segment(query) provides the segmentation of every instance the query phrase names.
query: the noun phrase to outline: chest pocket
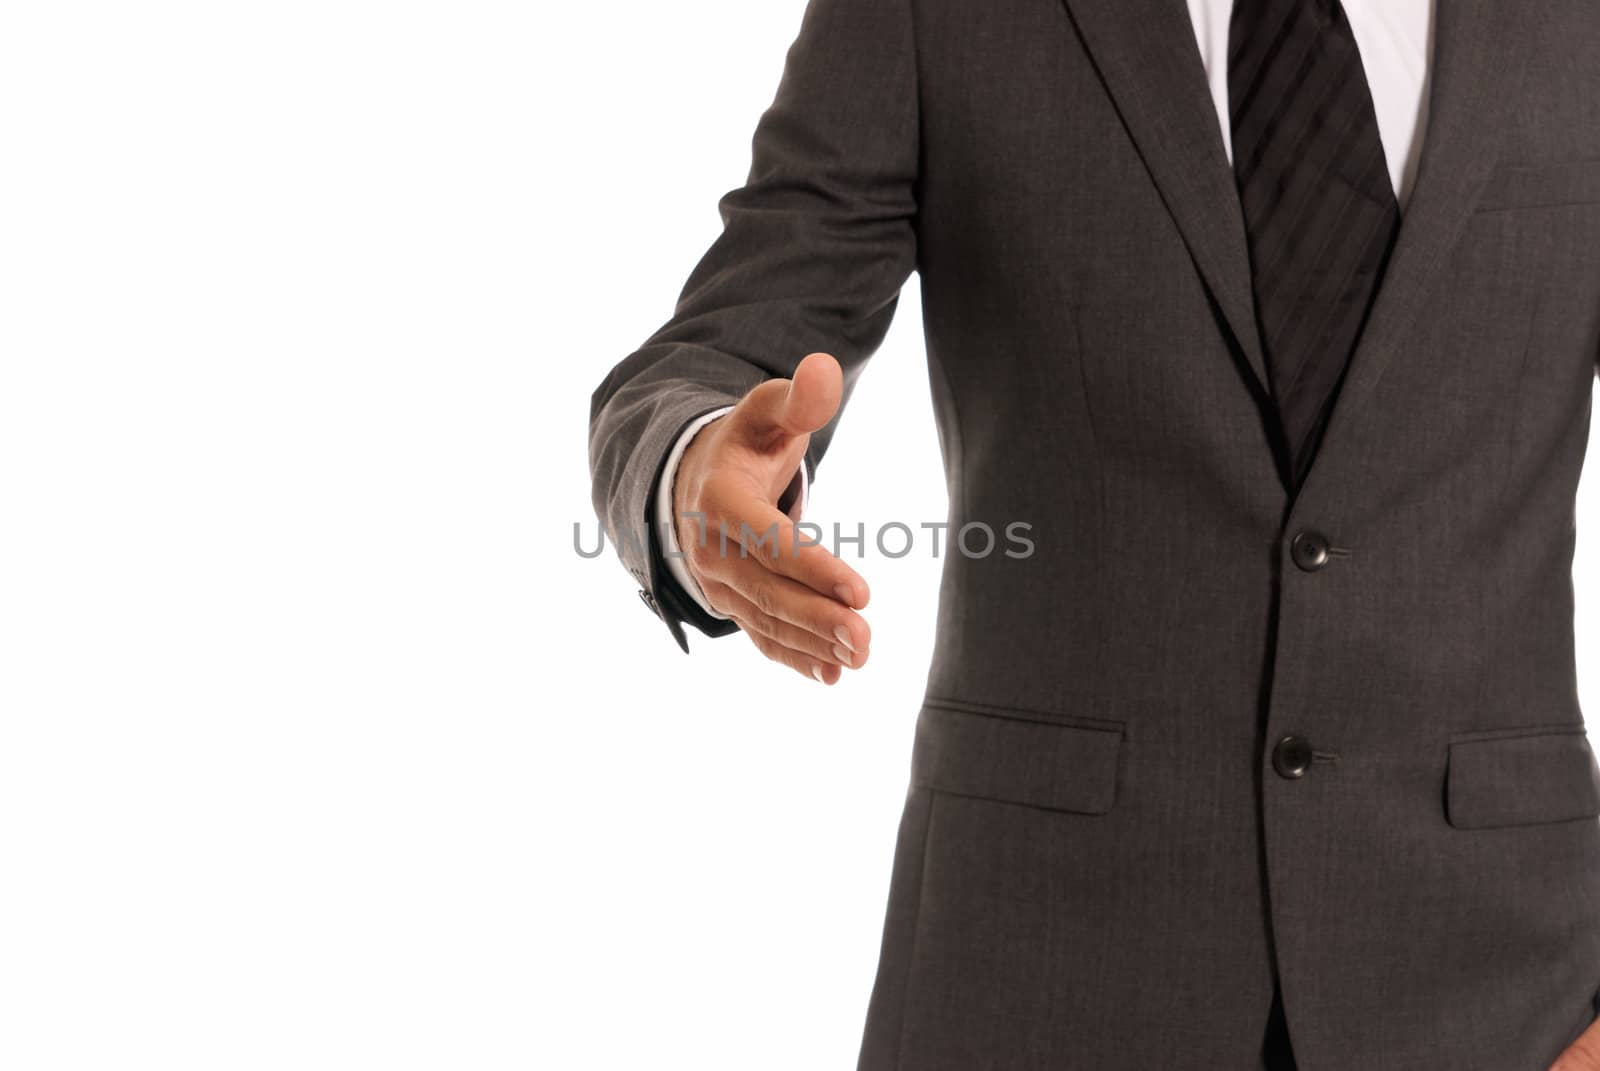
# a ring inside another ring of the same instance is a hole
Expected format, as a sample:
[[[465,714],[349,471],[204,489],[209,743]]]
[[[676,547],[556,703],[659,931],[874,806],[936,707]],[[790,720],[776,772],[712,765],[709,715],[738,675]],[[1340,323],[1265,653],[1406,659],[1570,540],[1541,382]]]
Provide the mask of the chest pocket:
[[[1600,203],[1600,159],[1591,159],[1527,164],[1502,164],[1491,174],[1476,208],[1477,212],[1491,212],[1522,208],[1553,207]]]

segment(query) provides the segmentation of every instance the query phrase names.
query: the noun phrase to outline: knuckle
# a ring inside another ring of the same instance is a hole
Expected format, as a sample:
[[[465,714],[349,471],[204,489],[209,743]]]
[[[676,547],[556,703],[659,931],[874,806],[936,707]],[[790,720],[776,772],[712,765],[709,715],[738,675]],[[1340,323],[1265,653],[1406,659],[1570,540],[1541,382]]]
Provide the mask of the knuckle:
[[[686,545],[686,555],[692,567],[701,571],[709,573],[714,569],[718,561],[719,556],[711,540],[700,541],[697,532]]]
[[[771,616],[777,616],[778,604],[778,596],[774,587],[769,584],[757,584],[750,593],[752,603],[764,614]]]

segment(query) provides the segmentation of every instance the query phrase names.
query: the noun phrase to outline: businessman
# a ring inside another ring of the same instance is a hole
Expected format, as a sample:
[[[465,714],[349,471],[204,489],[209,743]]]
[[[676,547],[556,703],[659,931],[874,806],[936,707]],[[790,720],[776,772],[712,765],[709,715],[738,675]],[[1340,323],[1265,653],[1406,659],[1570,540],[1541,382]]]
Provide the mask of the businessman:
[[[1600,319],[1600,6],[1577,0],[811,0],[773,103],[756,128],[749,180],[721,201],[724,230],[689,279],[672,319],[610,373],[592,399],[591,458],[596,506],[650,607],[674,634],[743,632],[771,660],[830,685],[870,656],[866,578],[794,527],[851,385],[885,333],[902,284],[916,271],[952,526],[1030,524],[1030,556],[945,554],[935,652],[917,725],[860,1071],[1203,1069],[1207,1071],[1530,1071],[1600,1069],[1600,779],[1577,698],[1571,571],[1575,496],[1587,442]]]

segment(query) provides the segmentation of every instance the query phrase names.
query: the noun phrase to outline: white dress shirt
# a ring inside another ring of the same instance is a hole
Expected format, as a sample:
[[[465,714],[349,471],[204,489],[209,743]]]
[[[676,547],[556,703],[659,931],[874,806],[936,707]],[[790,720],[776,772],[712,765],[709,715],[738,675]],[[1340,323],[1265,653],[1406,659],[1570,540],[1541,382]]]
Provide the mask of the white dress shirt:
[[[1363,61],[1391,180],[1399,204],[1404,210],[1414,181],[1426,119],[1431,62],[1434,0],[1341,0]],[[1186,0],[1218,119],[1223,144],[1231,164],[1231,123],[1229,118],[1227,57],[1232,0]],[[657,492],[655,514],[661,545],[671,575],[712,617],[727,619],[709,606],[682,557],[672,520],[672,485],[681,456],[701,427],[728,411],[726,407],[703,416],[682,433],[668,457]],[[809,492],[804,464],[796,476],[800,486],[792,516],[799,518]]]

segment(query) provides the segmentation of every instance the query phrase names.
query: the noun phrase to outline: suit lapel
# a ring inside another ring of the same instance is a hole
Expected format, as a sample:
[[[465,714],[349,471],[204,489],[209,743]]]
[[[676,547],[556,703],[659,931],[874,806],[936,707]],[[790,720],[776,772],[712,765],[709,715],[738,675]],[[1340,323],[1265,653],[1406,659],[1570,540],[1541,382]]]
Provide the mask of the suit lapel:
[[[1338,451],[1341,433],[1382,375],[1464,229],[1497,159],[1520,83],[1531,18],[1519,17],[1516,0],[1437,0],[1429,108],[1417,175],[1392,255],[1306,482],[1313,485],[1330,451]],[[1263,396],[1270,397],[1268,376],[1258,332],[1242,211],[1184,0],[1063,0],[1126,126]]]
[[[1193,30],[1183,0],[1064,0],[1098,71],[1262,394],[1267,394],[1268,378],[1258,331],[1241,208]]]
[[[1403,343],[1405,332],[1427,300],[1429,291],[1464,230],[1496,162],[1519,88],[1531,17],[1517,0],[1437,0],[1430,104],[1416,180],[1375,303],[1352,359],[1306,483],[1312,485],[1330,453],[1338,451],[1353,414],[1365,401]]]

